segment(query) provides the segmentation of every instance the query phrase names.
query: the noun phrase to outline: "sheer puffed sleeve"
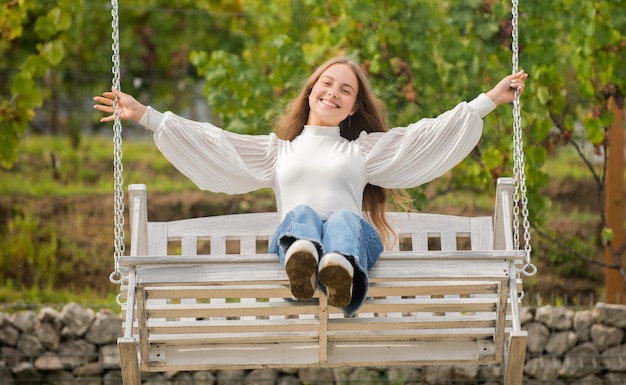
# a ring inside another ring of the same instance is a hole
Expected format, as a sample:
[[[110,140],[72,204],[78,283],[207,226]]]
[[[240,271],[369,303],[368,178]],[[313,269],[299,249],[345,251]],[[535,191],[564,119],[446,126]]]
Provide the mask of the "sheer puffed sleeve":
[[[426,183],[440,176],[455,166],[469,154],[479,141],[483,125],[482,117],[495,108],[495,104],[486,95],[482,94],[470,103],[462,102],[452,109],[435,118],[421,120],[406,127],[397,127],[383,133],[362,133],[358,139],[368,172],[368,182],[385,188],[410,188]]]
[[[211,124],[198,122],[183,118],[170,112],[160,113],[150,107],[139,123],[154,132],[154,141],[161,152],[178,170],[190,179],[201,189],[232,194],[249,192],[261,188],[272,186],[278,138],[273,134],[267,135],[244,135],[228,132]]]

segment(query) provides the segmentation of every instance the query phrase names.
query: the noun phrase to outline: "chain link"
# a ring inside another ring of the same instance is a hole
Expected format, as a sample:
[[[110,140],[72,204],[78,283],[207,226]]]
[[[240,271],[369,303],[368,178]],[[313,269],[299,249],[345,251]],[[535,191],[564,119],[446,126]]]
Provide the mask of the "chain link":
[[[115,238],[114,245],[114,269],[109,278],[112,283],[117,284],[122,284],[124,279],[123,273],[121,271],[119,262],[125,251],[124,235],[124,189],[122,155],[122,128],[121,121],[118,114],[118,101],[115,97],[114,104],[114,116],[113,131],[114,153],[114,234]],[[120,90],[120,62],[119,39],[119,25],[118,4],[118,0],[111,0],[112,30],[112,64],[112,75],[113,73],[112,85],[114,89]]]
[[[514,201],[513,211],[514,215],[513,225],[514,231],[514,246],[516,250],[520,250],[520,206],[521,210],[524,244],[524,249],[526,253],[526,258],[525,265],[519,270],[524,274],[528,276],[533,275],[537,272],[536,266],[531,263],[530,257],[532,249],[530,241],[530,228],[526,182],[524,156],[520,103],[518,91],[516,89],[513,104],[513,132],[514,160],[513,173],[515,182]],[[517,73],[519,70],[519,36],[518,32],[519,20],[519,0],[512,0],[512,73]]]

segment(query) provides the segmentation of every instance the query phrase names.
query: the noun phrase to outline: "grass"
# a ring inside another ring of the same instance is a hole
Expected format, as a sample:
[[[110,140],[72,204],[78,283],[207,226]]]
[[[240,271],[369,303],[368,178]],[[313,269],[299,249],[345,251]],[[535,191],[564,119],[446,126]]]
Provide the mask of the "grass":
[[[493,213],[494,207],[494,200],[495,188],[491,195],[487,194],[481,194],[469,191],[458,191],[437,197],[433,200],[429,202],[429,212],[440,212],[444,210],[449,210],[452,206],[462,212],[477,212],[486,213],[483,215],[489,215]]]
[[[113,143],[110,138],[99,136],[84,137],[78,148],[72,148],[69,139],[61,137],[41,136],[33,136],[25,137],[20,143],[18,160],[12,169],[0,171],[0,195],[57,196],[110,193],[112,189],[113,171]],[[149,179],[151,191],[182,191],[196,188],[194,184],[176,171],[172,165],[159,152],[151,140],[125,140],[123,146],[124,179],[128,181],[137,181]],[[584,163],[572,147],[565,147],[547,158],[543,170],[553,178],[573,178],[579,180],[588,179],[592,176]],[[471,204],[481,208],[487,208],[491,206],[490,198],[478,195],[472,198]],[[446,204],[467,203],[466,196],[453,198]]]
[[[68,138],[45,136],[30,136],[23,139],[18,150],[18,159],[13,168],[9,170],[2,170],[0,174],[0,194],[8,196],[15,195],[24,195],[32,197],[47,196],[64,196],[111,193],[113,184],[113,144],[110,139],[98,136],[84,138],[78,148],[72,148]],[[153,191],[182,191],[196,188],[191,181],[176,172],[173,166],[164,158],[151,141],[126,141],[123,146],[124,180],[134,181],[149,180]]]
[[[0,311],[12,313],[11,312],[34,308],[40,308],[46,306],[52,307],[59,310],[66,304],[72,302],[78,303],[84,307],[88,307],[96,311],[103,308],[118,312],[120,308],[116,301],[116,293],[112,292],[99,293],[88,289],[82,289],[73,291],[63,290],[53,290],[49,289],[43,290],[33,288],[26,290],[19,290],[9,286],[0,287],[0,297],[2,300],[0,304]]]
[[[556,178],[560,179],[571,178],[575,180],[590,180],[592,176],[591,172],[580,156],[572,146],[567,146],[561,148],[555,153],[548,156],[542,170],[548,174],[552,178]],[[590,150],[585,149],[585,155],[593,162],[595,158],[592,155]],[[600,165],[596,163],[594,165],[596,173],[600,174],[601,170]],[[626,169],[624,174],[626,178]]]

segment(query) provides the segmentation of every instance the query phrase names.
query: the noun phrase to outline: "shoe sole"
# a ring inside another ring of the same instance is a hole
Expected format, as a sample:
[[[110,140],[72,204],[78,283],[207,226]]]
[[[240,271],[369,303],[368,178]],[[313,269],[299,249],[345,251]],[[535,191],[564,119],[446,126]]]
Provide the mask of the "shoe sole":
[[[309,299],[313,297],[315,291],[315,287],[312,282],[312,277],[317,273],[317,258],[309,252],[295,252],[288,260],[285,267],[290,283],[290,288],[293,296],[298,299]]]
[[[353,277],[351,276],[349,272],[342,267],[337,265],[327,265],[318,272],[318,280],[326,287],[328,299],[328,303],[332,306],[339,307],[347,307],[351,301],[351,290]]]

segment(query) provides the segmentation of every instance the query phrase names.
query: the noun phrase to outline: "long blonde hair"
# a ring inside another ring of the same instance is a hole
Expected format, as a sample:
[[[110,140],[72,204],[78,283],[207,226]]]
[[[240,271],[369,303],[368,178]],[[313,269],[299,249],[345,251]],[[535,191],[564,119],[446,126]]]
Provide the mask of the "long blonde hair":
[[[275,125],[275,132],[278,137],[285,140],[293,140],[301,133],[308,119],[310,109],[308,99],[313,87],[323,73],[330,67],[336,64],[344,64],[349,66],[357,77],[358,83],[358,91],[355,103],[356,112],[340,123],[340,135],[349,140],[355,140],[363,130],[368,133],[389,131],[389,127],[386,120],[386,108],[383,102],[374,94],[365,71],[356,61],[344,57],[335,57],[320,65],[309,77],[296,97],[288,105],[284,113]],[[389,248],[396,235],[385,214],[387,210],[388,198],[398,207],[406,210],[409,206],[410,198],[405,190],[388,190],[376,185],[367,184],[364,190],[362,204],[365,217],[376,229],[380,235],[384,245]]]

